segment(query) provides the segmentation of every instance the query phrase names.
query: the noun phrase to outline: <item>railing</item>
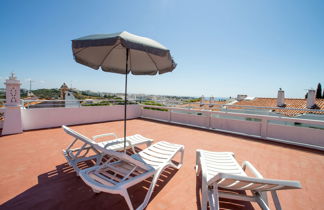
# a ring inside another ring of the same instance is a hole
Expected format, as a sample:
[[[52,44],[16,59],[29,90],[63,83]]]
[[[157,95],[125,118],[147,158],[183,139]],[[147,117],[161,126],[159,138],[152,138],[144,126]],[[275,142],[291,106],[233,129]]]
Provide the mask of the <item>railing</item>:
[[[324,117],[324,110],[295,109],[291,108],[243,106],[216,104],[211,105],[219,111],[203,110],[195,107],[195,109],[160,106],[144,105],[135,104],[135,102],[129,102],[133,104],[128,107],[128,118],[136,118],[140,117],[172,123],[197,127],[259,138],[266,140],[275,141],[307,147],[324,150]],[[62,101],[42,100],[41,102],[37,101],[22,101],[23,108],[21,110],[23,130],[46,128],[55,127],[65,124],[79,124],[96,122],[100,122],[123,119],[123,101],[109,100],[78,100],[79,106],[67,106],[66,101]],[[279,111],[294,110],[303,113],[316,112],[321,114],[317,114],[308,119],[303,119],[303,115],[295,117],[287,117]],[[54,103],[64,103],[64,108],[57,108]],[[35,104],[44,104],[39,107],[47,109],[36,109]],[[261,109],[268,111],[257,111]],[[4,112],[0,109],[0,114]],[[67,101],[71,103],[76,101]],[[234,109],[238,107],[241,109]],[[44,101],[49,103],[43,103]]]
[[[208,104],[192,103],[190,104],[185,104],[186,108],[184,108],[190,110],[198,108],[201,111],[211,110],[216,111],[222,111],[228,113],[256,114],[260,115],[275,116],[286,116],[299,118],[310,119],[320,119],[324,120],[324,110],[314,109],[301,109],[293,108],[271,107],[249,106],[238,105],[216,104],[218,103]],[[27,109],[38,108],[78,107],[87,106],[96,106],[119,105],[123,105],[125,101],[121,100],[93,99],[87,99],[85,100],[21,100],[22,107]],[[159,103],[165,106],[172,107],[174,106],[177,107],[181,106],[181,101],[176,102],[174,101],[153,101]],[[141,104],[143,100],[129,100],[127,104]]]
[[[101,106],[116,105],[120,105],[124,104],[124,100],[117,100],[97,99],[87,99],[85,100],[21,100],[21,104],[23,108],[29,109],[42,108],[60,108],[58,107],[64,108],[68,107],[70,108],[74,107],[75,108],[85,106]],[[129,100],[128,104],[133,104],[136,102],[130,101]]]
[[[237,134],[285,143],[323,150],[324,150],[324,120],[303,119],[287,117],[279,115],[275,116],[255,114],[239,113],[224,111],[197,110],[181,108],[165,107],[142,105],[141,113],[141,117],[144,118],[168,122],[177,124],[186,125],[208,129]]]
[[[214,110],[228,112],[244,113],[249,114],[269,115],[272,116],[279,116],[300,117],[305,118],[309,117],[309,119],[315,119],[322,118],[323,121],[324,119],[324,110],[316,109],[306,109],[279,107],[275,107],[255,106],[239,105],[217,104],[218,103],[208,104],[192,103],[187,105],[187,109],[197,108],[197,104],[199,108],[200,106],[200,110],[204,110],[204,107],[208,106],[209,107],[205,110]],[[305,116],[305,114],[317,114],[314,116]]]
[[[27,130],[47,128],[58,127],[64,125],[69,125],[84,124],[102,122],[120,120],[124,119],[124,105],[115,105],[113,106],[82,106],[77,108],[75,107],[58,108],[56,107],[38,108],[32,109],[21,109],[21,114],[22,124],[23,130]],[[129,105],[127,109],[127,119],[138,118],[140,115],[140,106],[135,104],[136,105]]]

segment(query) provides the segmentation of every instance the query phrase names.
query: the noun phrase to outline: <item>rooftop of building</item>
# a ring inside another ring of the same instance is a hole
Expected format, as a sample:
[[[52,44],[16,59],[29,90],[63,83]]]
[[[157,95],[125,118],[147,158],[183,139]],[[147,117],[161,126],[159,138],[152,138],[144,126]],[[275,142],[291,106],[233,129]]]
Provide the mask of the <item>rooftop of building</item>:
[[[282,115],[292,117],[304,114],[324,114],[323,112],[319,112],[319,110],[324,111],[324,99],[315,99],[315,104],[313,109],[305,110],[309,108],[307,108],[307,99],[293,98],[285,98],[284,102],[284,106],[278,107],[277,104],[277,98],[252,97],[248,97],[241,100],[235,102],[226,100],[227,101],[216,101],[211,103],[209,100],[204,100],[203,102],[191,103],[179,105],[177,107],[184,108],[188,108],[200,110],[222,111],[222,105],[233,105],[227,108],[230,109],[238,110],[243,109],[263,109],[267,111],[273,111],[271,112],[282,114]]]
[[[184,165],[179,170],[167,169],[162,175],[146,209],[200,209],[200,197],[197,191],[200,181],[196,177],[194,168],[195,164],[195,149],[202,149],[217,151],[227,151],[234,152],[237,160],[241,163],[247,159],[267,178],[290,180],[299,180],[303,188],[299,190],[286,190],[277,192],[283,209],[322,209],[322,200],[324,196],[324,183],[322,179],[324,171],[324,163],[323,152],[246,137],[184,126],[176,125],[141,119],[128,120],[127,129],[127,135],[139,133],[144,136],[154,139],[155,142],[162,140],[185,145]],[[96,194],[79,178],[68,164],[62,154],[62,150],[70,144],[73,138],[69,136],[60,128],[45,129],[29,131],[19,134],[4,136],[0,138],[0,190],[0,202],[2,209],[127,209],[126,203],[121,196],[104,193]],[[112,121],[114,122],[97,123],[84,125],[70,126],[75,130],[87,136],[110,132],[114,132],[121,137],[123,133],[123,121]],[[136,207],[143,201],[150,179],[138,184],[130,189],[131,199]],[[221,209],[260,209],[254,204],[221,199]],[[270,198],[270,208],[274,207]]]
[[[211,102],[208,100],[204,100],[201,102],[190,103],[178,105],[175,107],[183,108],[187,108],[203,110],[207,110],[218,111],[220,110],[220,106],[218,105],[224,105],[228,103],[228,101],[226,100],[216,100],[212,102]]]
[[[252,100],[242,100],[235,103],[234,105],[243,106],[267,107],[277,107],[277,98],[268,98],[258,97]],[[275,109],[274,111],[282,114],[288,116],[295,116],[300,114],[307,113],[320,114],[320,112],[315,112],[318,110],[324,110],[324,99],[316,99],[315,102],[315,108],[311,110],[313,111],[292,110],[286,109],[287,110],[281,109]],[[281,108],[304,109],[307,109],[307,99],[287,98],[286,97],[284,101],[285,105],[282,107],[278,107]],[[240,109],[240,107],[233,107],[233,109]]]

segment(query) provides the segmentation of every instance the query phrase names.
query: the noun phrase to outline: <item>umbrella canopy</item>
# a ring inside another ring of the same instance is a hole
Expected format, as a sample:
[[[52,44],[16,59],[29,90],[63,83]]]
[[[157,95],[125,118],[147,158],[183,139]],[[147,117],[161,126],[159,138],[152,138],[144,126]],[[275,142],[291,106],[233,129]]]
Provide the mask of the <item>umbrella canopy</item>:
[[[106,72],[111,72],[123,74],[130,72],[135,75],[154,75],[158,73],[160,74],[172,71],[176,66],[176,65],[172,58],[168,49],[159,43],[151,39],[135,35],[134,35],[125,31],[124,32],[111,34],[101,34],[91,35],[72,40],[72,44],[73,54],[76,62],[97,70],[101,67],[102,70]],[[128,62],[128,68],[126,72],[126,59]],[[129,50],[127,59],[127,48]]]
[[[176,64],[172,58],[169,50],[159,43],[151,39],[135,35],[124,31],[124,32],[109,34],[101,34],[91,35],[72,40],[72,48],[75,61],[96,70],[100,68],[104,71],[122,74],[125,74],[125,98],[124,121],[124,151],[126,148],[126,130],[127,108],[127,76],[129,72],[135,75],[154,75],[158,73],[161,74],[173,71],[176,66]]]

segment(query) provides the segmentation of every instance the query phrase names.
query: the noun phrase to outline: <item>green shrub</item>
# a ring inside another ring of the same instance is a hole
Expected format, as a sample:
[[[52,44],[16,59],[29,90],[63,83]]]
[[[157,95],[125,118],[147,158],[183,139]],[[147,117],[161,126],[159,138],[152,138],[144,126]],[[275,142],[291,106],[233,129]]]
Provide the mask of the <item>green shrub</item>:
[[[164,105],[154,101],[145,101],[141,103],[145,105],[160,106],[164,106]],[[166,111],[167,113],[168,109],[158,108],[148,107],[144,107],[144,109],[159,111]]]

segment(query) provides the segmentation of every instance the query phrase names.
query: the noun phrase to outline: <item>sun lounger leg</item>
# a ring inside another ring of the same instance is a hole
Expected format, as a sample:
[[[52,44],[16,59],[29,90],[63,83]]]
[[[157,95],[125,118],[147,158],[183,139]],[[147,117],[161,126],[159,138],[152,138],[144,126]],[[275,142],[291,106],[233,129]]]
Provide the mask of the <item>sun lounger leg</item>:
[[[181,152],[181,158],[180,165],[178,165],[178,169],[182,166],[184,157],[184,148],[182,148],[180,152]]]
[[[212,196],[213,196],[211,201],[209,202],[210,208],[210,209],[215,210],[219,210],[219,193],[217,184],[215,184],[217,183],[213,184]]]
[[[201,205],[202,210],[207,210],[208,198],[208,191],[206,183],[205,184],[203,180],[201,188],[202,200],[202,207]]]
[[[268,196],[267,192],[263,192],[262,191],[261,196],[263,200],[267,206],[269,205],[268,202],[268,198],[267,194]]]
[[[92,189],[94,193],[99,193],[102,192],[93,188]]]
[[[264,200],[262,196],[260,196],[262,195],[258,193],[254,193],[255,195],[255,197],[256,201],[263,210],[270,210],[270,209],[267,204]]]
[[[130,199],[129,195],[127,191],[127,188],[126,190],[121,192],[122,197],[123,196],[127,203],[130,210],[134,210],[133,206]]]
[[[276,192],[277,191],[271,191],[272,196],[275,206],[277,210],[281,210],[281,207],[278,196]]]
[[[152,194],[157,181],[161,173],[166,167],[164,167],[162,168],[156,172],[154,176],[153,177],[150,187],[143,202],[137,209],[137,210],[141,210],[145,208],[147,205],[151,196],[151,194]]]
[[[153,192],[154,188],[161,173],[165,168],[169,167],[169,165],[164,166],[166,167],[161,168],[157,171],[156,172],[153,177],[150,187],[143,202],[137,209],[137,210],[141,210],[145,208],[146,207]]]
[[[171,167],[173,167],[177,169],[178,169],[182,166],[184,157],[184,149],[183,148],[178,152],[181,152],[181,157],[180,161],[177,165],[175,164],[170,160],[170,163],[169,163]]]
[[[195,168],[196,172],[196,176],[200,176],[199,175],[201,171],[200,158],[200,152],[198,149],[196,152],[196,164]]]

